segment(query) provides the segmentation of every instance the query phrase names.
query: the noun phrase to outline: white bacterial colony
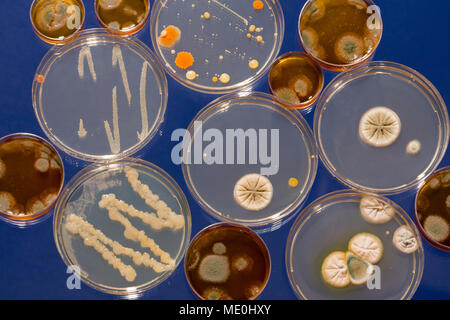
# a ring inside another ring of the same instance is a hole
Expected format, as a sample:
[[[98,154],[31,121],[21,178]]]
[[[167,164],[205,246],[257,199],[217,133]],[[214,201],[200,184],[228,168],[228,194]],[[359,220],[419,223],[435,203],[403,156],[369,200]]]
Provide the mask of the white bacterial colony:
[[[123,201],[116,198],[115,194],[104,194],[100,202],[100,207],[105,208],[114,208],[127,214],[132,217],[136,217],[140,219],[155,230],[160,230],[164,228],[168,228],[173,230],[177,230],[181,229],[184,225],[184,219],[173,218],[173,216],[168,219],[164,219],[160,218],[154,213],[149,213],[138,210],[132,206]]]
[[[120,137],[118,113],[117,98],[116,87],[114,87],[112,91],[112,95],[113,117],[113,128],[114,132],[112,134],[109,123],[108,121],[104,121],[105,130],[106,132],[111,151],[114,154],[118,154],[120,151]]]
[[[147,236],[144,231],[136,229],[127,218],[122,215],[119,210],[113,207],[107,207],[108,214],[110,219],[118,222],[122,224],[125,229],[123,234],[127,239],[132,241],[139,242],[142,248],[149,248],[156,256],[160,257],[161,261],[167,264],[172,268],[175,264],[174,260],[170,256],[170,254],[161,249],[157,243],[151,238]],[[102,207],[103,204],[100,200],[99,206]]]
[[[118,154],[121,150],[117,97],[117,87],[115,86],[112,91],[112,130],[110,124],[107,120],[103,120],[107,139],[112,154]],[[149,66],[148,62],[144,61],[142,67],[140,79],[140,112],[142,124],[141,132],[137,132],[138,141],[141,142],[148,136],[149,128],[146,93],[147,73]],[[131,101],[132,97],[126,69],[121,48],[119,45],[115,45],[112,50],[112,64],[113,68],[118,65],[120,72],[123,85],[127,99],[128,104],[131,108]],[[78,60],[78,72],[80,79],[84,79],[84,65],[86,60],[94,82],[97,80],[97,76],[95,72],[94,64],[91,52],[89,46],[85,46],[80,49]],[[80,139],[86,138],[87,131],[85,130],[83,120],[80,119],[78,132],[77,133]]]
[[[147,70],[148,66],[147,62],[144,62],[142,68],[140,82],[140,106],[142,125],[142,131],[137,133],[138,139],[142,142],[148,134],[148,115],[147,111],[146,92],[145,90],[146,86]]]
[[[120,46],[116,45],[113,47],[112,56],[112,66],[115,67],[119,62],[119,67],[121,74],[122,80],[125,90],[127,96],[128,104],[130,107],[131,105],[131,93],[129,85],[126,71],[123,58],[122,53]]]
[[[179,223],[184,223],[183,216],[177,214],[169,208],[165,202],[159,199],[158,195],[152,193],[152,192],[147,185],[143,184],[138,180],[139,176],[138,171],[130,167],[125,167],[125,174],[132,188],[145,202],[149,206],[155,210],[159,218],[166,219],[170,219]]]
[[[91,224],[82,218],[74,214],[70,214],[67,219],[66,227],[71,233],[80,235],[83,239],[88,238],[93,238],[110,247],[114,254],[127,256],[131,258],[136,265],[143,265],[152,269],[156,272],[161,273],[171,269],[168,266],[159,262],[153,258],[147,253],[142,253],[129,248],[125,247],[118,242],[107,237],[102,231],[97,229]]]
[[[90,48],[88,46],[84,46],[80,51],[79,53],[78,64],[78,72],[80,79],[84,79],[84,60],[87,59],[88,66],[92,77],[93,81],[96,82],[97,78],[94,66],[94,64]]]
[[[70,214],[67,219],[66,225],[65,226],[67,230],[73,234],[79,234],[83,241],[85,245],[92,247],[100,254],[102,255],[102,258],[119,271],[122,276],[128,281],[133,282],[136,276],[136,272],[133,267],[125,264],[112,252],[102,243],[100,239],[103,234],[101,231],[97,230],[88,223],[79,217],[74,214]],[[113,248],[119,249],[119,246],[113,246]],[[93,230],[94,229],[94,233],[92,233],[91,226]],[[111,240],[105,237],[106,239]]]
[[[79,125],[78,135],[81,139],[86,137],[87,133],[86,129],[84,127],[83,119],[80,118]]]
[[[124,170],[132,187],[142,198],[151,195],[151,199],[145,199],[147,204],[151,203],[154,207],[159,208],[159,215],[138,210],[132,205],[118,199],[115,194],[103,194],[97,206],[107,210],[109,219],[120,223],[124,228],[123,234],[126,239],[136,242],[143,248],[148,248],[160,261],[146,253],[142,253],[126,247],[116,241],[109,238],[100,230],[96,228],[82,217],[71,212],[84,212],[87,208],[87,204],[96,204],[95,195],[108,189],[122,184],[118,179],[111,180],[116,174],[107,173],[104,177],[100,176],[96,181],[86,183],[83,187],[83,193],[77,201],[68,204],[69,214],[66,221],[66,229],[73,234],[78,234],[83,240],[85,245],[92,247],[129,282],[135,281],[136,272],[132,267],[123,263],[117,255],[122,255],[130,257],[135,265],[143,265],[152,269],[158,273],[174,270],[175,262],[169,253],[165,251],[151,238],[146,235],[144,231],[134,227],[128,218],[120,213],[123,212],[134,218],[138,218],[154,230],[158,231],[165,228],[175,231],[184,227],[184,217],[175,213],[167,207],[167,204],[151,192],[148,186],[141,183],[138,179],[139,174],[137,170],[126,166]],[[141,193],[136,191],[141,189]]]

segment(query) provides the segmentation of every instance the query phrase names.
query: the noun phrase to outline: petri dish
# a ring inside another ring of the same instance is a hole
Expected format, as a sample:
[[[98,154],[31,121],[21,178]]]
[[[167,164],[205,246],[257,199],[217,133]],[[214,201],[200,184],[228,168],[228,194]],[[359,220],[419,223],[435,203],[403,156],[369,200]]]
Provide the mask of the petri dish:
[[[76,174],[66,186],[56,206],[53,224],[54,237],[58,251],[66,265],[79,272],[81,280],[92,288],[111,294],[128,296],[137,295],[156,286],[168,278],[180,263],[189,243],[191,228],[191,218],[190,211],[186,198],[178,185],[168,174],[155,165],[139,159],[127,158],[105,164],[92,164]]]
[[[34,111],[41,127],[51,142],[68,154],[76,158],[88,161],[107,161],[128,156],[137,151],[145,145],[153,138],[164,118],[168,95],[167,82],[164,72],[157,63],[148,47],[137,39],[116,37],[102,29],[90,29],[82,32],[78,38],[64,46],[52,48],[42,60],[36,72],[32,90]],[[61,82],[64,82],[64,89],[61,89]]]
[[[164,0],[154,2],[150,19],[152,43],[158,57],[168,73],[181,84],[193,90],[210,94],[223,94],[232,92],[252,85],[263,76],[277,56],[281,47],[284,34],[284,19],[282,9],[278,0],[263,0],[263,9],[254,9],[252,1],[230,0],[209,0],[191,1]]]
[[[142,29],[147,21],[150,11],[150,4],[149,0],[95,0],[95,10],[97,19],[101,26],[105,28],[110,32],[116,35],[125,36],[136,33]]]
[[[445,154],[449,139],[449,120],[445,103],[436,88],[424,77],[416,71],[402,65],[391,62],[371,62],[366,65],[341,74],[334,79],[323,92],[317,103],[314,118],[314,133],[320,156],[327,169],[340,181],[350,187],[383,194],[397,194],[415,188],[421,181],[434,171]],[[373,146],[375,141],[366,142],[362,137],[366,137],[366,132],[360,133],[360,127],[367,114],[380,106],[384,107],[382,113],[391,115],[398,127],[390,133],[381,134],[379,141],[388,141],[387,145]],[[417,148],[411,148],[414,144]]]
[[[262,293],[270,277],[271,267],[270,254],[263,240],[252,230],[238,224],[218,223],[209,226],[200,231],[191,242],[186,254],[185,265],[185,274],[191,288],[199,299],[208,300],[254,300]]]
[[[37,36],[42,40],[48,43],[62,45],[74,39],[81,31],[84,25],[85,17],[85,9],[82,0],[34,0],[30,9],[30,19],[34,30]]]
[[[352,190],[341,190],[324,195],[313,202],[300,213],[291,229],[287,240],[285,261],[287,274],[292,288],[299,299],[368,300],[390,300],[411,299],[416,291],[422,277],[424,265],[424,252],[419,232],[406,212],[400,207],[385,197],[374,194],[365,194]],[[381,241],[383,249],[381,258],[375,265],[371,280],[358,285],[351,283],[344,287],[333,287],[325,282],[321,270],[324,259],[332,252],[336,251],[347,252],[349,245],[349,241],[356,235],[362,233],[370,233]],[[387,205],[392,209],[389,221],[377,224],[369,222],[361,215],[360,204],[365,197],[371,197]],[[408,228],[415,239],[415,251],[408,253],[402,252],[394,245],[393,240],[396,230],[401,226]]]
[[[273,230],[289,220],[308,195],[316,175],[318,163],[317,154],[309,126],[300,114],[295,114],[274,100],[271,95],[254,92],[243,92],[220,97],[201,110],[190,124],[182,142],[181,159],[184,178],[193,196],[206,212],[217,220],[249,226],[263,232]],[[249,185],[254,185],[251,177],[256,175],[260,181],[266,181],[271,200],[255,201],[251,206],[236,191],[241,182],[250,176]]]
[[[301,11],[298,23],[298,28],[300,43],[303,49],[324,68],[333,71],[340,71],[363,64],[371,59],[381,40],[383,28],[380,8],[370,0],[308,0]]]
[[[415,202],[415,221],[419,230],[424,238],[435,247],[445,251],[450,252],[450,239],[449,234],[450,214],[450,167],[445,167],[436,171],[423,182],[416,195]]]
[[[307,108],[312,106],[319,96],[324,84],[324,78],[322,70],[319,65],[305,54],[300,52],[289,52],[278,57],[271,67],[269,74],[269,90],[279,102],[289,108],[301,109],[303,112],[311,108]]]
[[[20,227],[26,227],[40,222],[49,217],[52,209],[62,189],[64,181],[64,168],[63,163],[58,153],[52,145],[39,136],[27,133],[15,133],[0,138],[0,219]]]

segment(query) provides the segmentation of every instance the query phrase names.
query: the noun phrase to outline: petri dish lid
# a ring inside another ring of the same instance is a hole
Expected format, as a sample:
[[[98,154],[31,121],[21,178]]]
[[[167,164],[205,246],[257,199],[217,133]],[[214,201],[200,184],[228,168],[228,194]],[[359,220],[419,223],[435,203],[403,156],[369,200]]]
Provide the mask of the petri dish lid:
[[[77,39],[61,47],[54,47],[45,56],[37,69],[32,92],[35,113],[41,127],[50,140],[59,148],[71,156],[88,161],[107,161],[128,156],[137,151],[150,141],[157,131],[164,118],[168,94],[167,81],[164,73],[157,63],[148,47],[137,39],[116,37],[101,29],[90,29],[82,32]]]
[[[53,226],[54,237],[58,251],[66,265],[77,267],[82,281],[93,288],[110,294],[123,295],[138,295],[147,290],[156,286],[169,277],[181,261],[188,246],[191,232],[191,214],[186,198],[177,183],[165,172],[155,165],[139,159],[126,158],[106,164],[93,163],[77,173],[66,186],[56,205]],[[135,278],[129,281],[121,273],[120,266],[110,264],[88,240],[95,239],[101,243],[100,252],[106,251],[102,246],[115,255],[125,265],[132,267],[135,271]],[[174,266],[170,268],[157,270],[136,262],[140,259],[136,252],[148,255],[149,259],[154,259],[160,264]],[[83,219],[80,230],[89,232],[81,237],[80,233],[69,231],[68,222],[79,221]],[[161,202],[173,211],[170,215],[160,216],[160,211],[153,206],[162,206]],[[112,246],[110,241],[115,241],[120,245],[135,253],[129,254],[121,254],[119,249]],[[113,197],[126,203],[121,205],[117,202],[109,202],[101,207],[99,201]],[[123,224],[109,214],[115,207],[123,218]],[[157,254],[158,250],[157,246],[171,257],[171,261],[165,260],[164,253]],[[142,235],[134,239],[138,230],[145,236],[141,246]],[[86,227],[87,223],[98,231],[92,232]],[[127,171],[137,174],[138,183]],[[102,238],[99,231],[110,240]],[[124,227],[125,223],[134,228]],[[152,195],[148,195],[148,189]],[[147,195],[142,196],[141,192]]]
[[[374,299],[380,300],[389,299],[411,299],[420,283],[422,277],[424,265],[424,252],[419,232],[407,213],[399,206],[385,197],[374,194],[365,194],[352,190],[343,190],[330,193],[315,200],[299,214],[288,235],[285,256],[286,270],[292,288],[299,299],[367,300]],[[358,285],[351,284],[343,288],[334,288],[324,283],[321,274],[321,266],[324,259],[333,251],[348,251],[348,241],[357,233],[370,233],[378,237],[383,245],[383,254],[378,264],[381,286],[370,289],[366,284]],[[366,221],[362,216],[360,210],[360,201],[365,196],[370,196],[382,201],[394,208],[391,221],[381,224],[373,224]],[[417,250],[408,254],[399,251],[393,244],[393,235],[397,228],[406,225],[412,230],[417,242]]]
[[[413,188],[436,169],[445,154],[449,140],[449,119],[445,103],[436,88],[423,76],[416,71],[402,65],[391,62],[371,62],[366,65],[341,74],[331,81],[318,100],[314,116],[314,134],[321,158],[327,169],[338,179],[349,187],[384,194],[397,194]],[[378,106],[388,107],[400,117],[401,127],[399,136],[391,145],[384,147],[373,147],[362,140],[359,134],[359,121],[368,110]],[[420,151],[415,154],[407,153],[407,145],[415,139],[420,143]]]
[[[193,3],[189,1],[163,0],[153,3],[150,21],[150,30],[153,46],[158,57],[168,73],[181,84],[193,90],[210,94],[223,94],[232,92],[252,85],[264,75],[279,53],[284,35],[284,18],[282,9],[278,0],[263,0],[264,7],[260,10],[254,10],[252,1],[230,0],[203,0]],[[182,32],[178,42],[171,46],[162,46],[158,39],[162,32],[169,26],[175,26]],[[174,63],[179,52],[190,52],[194,59],[193,65],[185,69],[180,68]],[[223,83],[219,80],[212,82],[214,77],[218,78],[225,73],[229,75],[229,82]],[[196,76],[192,80],[188,80],[187,71],[194,71]],[[258,67],[252,69],[248,63],[253,60],[257,60]]]
[[[316,176],[318,159],[310,128],[302,116],[285,108],[270,95],[256,92],[242,92],[221,97],[212,102],[199,112],[189,126],[183,142],[182,163],[183,174],[187,185],[196,200],[208,214],[221,221],[238,223],[254,228],[259,232],[271,231],[292,218],[292,214],[307,197]],[[237,182],[246,174],[261,174],[269,180],[273,190],[271,201],[265,206],[253,211],[238,204],[234,197],[234,189]],[[288,184],[291,178],[295,178],[299,183],[293,187]]]

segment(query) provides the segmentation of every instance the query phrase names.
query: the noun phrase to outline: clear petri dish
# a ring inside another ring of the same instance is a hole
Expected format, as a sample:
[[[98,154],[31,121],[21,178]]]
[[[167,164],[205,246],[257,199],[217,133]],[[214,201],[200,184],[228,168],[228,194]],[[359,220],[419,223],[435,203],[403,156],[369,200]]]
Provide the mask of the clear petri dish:
[[[323,68],[333,71],[341,71],[364,64],[372,58],[382,38],[383,26],[380,8],[371,0],[307,0],[300,13],[298,23],[298,32],[301,45],[304,51],[320,64]]]
[[[150,12],[150,0],[118,0],[114,1],[106,0],[95,0],[95,12],[100,25],[113,34],[121,36],[126,36],[134,34],[141,30],[147,22]]]
[[[320,156],[327,169],[340,181],[350,187],[383,194],[397,194],[413,188],[434,171],[445,154],[449,140],[449,119],[445,103],[436,88],[424,77],[416,71],[402,65],[391,62],[371,62],[366,65],[341,74],[334,79],[323,92],[317,103],[314,118],[314,133]],[[397,124],[397,129],[380,135],[380,142],[389,141],[386,146],[373,146],[374,141],[365,142],[360,126],[368,112],[379,106],[385,107]]]
[[[282,9],[278,0],[263,0],[263,9],[255,10],[251,1],[231,0],[211,0],[191,1],[163,0],[154,2],[150,20],[152,42],[159,60],[171,76],[183,85],[193,90],[210,94],[223,94],[232,92],[252,85],[263,76],[277,56],[281,46],[284,34],[284,19]]]
[[[319,96],[323,88],[324,82],[323,72],[319,65],[307,55],[301,52],[289,52],[280,56],[272,65],[269,72],[269,90],[279,102],[289,108],[301,109],[299,111],[310,111],[312,106]]]
[[[287,240],[285,261],[286,269],[291,286],[299,299],[370,300],[368,299],[387,300],[411,299],[417,289],[422,277],[424,265],[424,253],[419,232],[405,211],[387,198],[373,194],[365,194],[352,190],[343,190],[330,193],[319,198],[313,202],[301,212],[291,229]],[[323,261],[331,252],[338,251],[347,252],[349,245],[349,241],[358,233],[369,233],[379,238],[383,247],[383,252],[380,260],[376,264],[375,272],[367,282],[359,285],[351,284],[341,288],[333,287],[325,282],[321,270]],[[377,224],[371,223],[364,219],[361,213],[360,206],[361,200],[365,197],[372,197],[393,208],[391,215],[391,220]],[[407,226],[416,239],[416,251],[405,253],[397,249],[393,242],[395,231],[402,226]]]
[[[269,279],[271,271],[270,254],[266,245],[259,235],[250,229],[238,224],[216,223],[205,228],[198,233],[190,243],[185,260],[185,274],[191,289],[199,299],[206,300],[254,300],[262,293]]]
[[[116,37],[102,29],[90,29],[82,32],[78,38],[64,46],[52,48],[43,59],[36,72],[32,91],[35,114],[43,131],[56,146],[73,157],[89,161],[107,161],[128,156],[139,150],[153,138],[164,118],[168,95],[167,82],[164,72],[157,63],[148,47],[137,39]]]
[[[450,252],[450,202],[450,167],[445,167],[436,171],[425,180],[417,192],[415,200],[415,221],[419,230],[424,238],[432,245],[437,248],[445,251]]]
[[[34,31],[39,38],[47,43],[61,45],[66,43],[76,38],[84,27],[85,17],[85,8],[82,0],[34,0],[30,9],[30,20]]]
[[[41,137],[27,133],[15,133],[0,138],[0,219],[7,222],[20,227],[26,227],[42,221],[49,217],[52,209],[63,187],[64,179],[64,166],[60,156],[53,146]]]
[[[127,158],[106,164],[92,164],[76,174],[66,186],[56,206],[53,224],[54,237],[58,251],[66,265],[79,272],[81,280],[92,288],[111,294],[128,296],[137,295],[156,286],[169,277],[181,261],[189,243],[191,228],[191,218],[190,211],[186,198],[177,183],[165,172],[155,165],[139,159]]]
[[[307,123],[300,114],[295,114],[274,100],[271,95],[254,92],[243,92],[220,97],[212,102],[199,112],[189,126],[183,141],[182,164],[184,178],[193,196],[208,214],[217,219],[227,222],[242,224],[256,229],[261,232],[270,231],[286,222],[307,197],[316,176],[318,160],[311,132]],[[256,200],[254,205],[247,203],[235,192],[237,185],[241,185],[242,178],[255,175],[262,181],[267,182],[271,199],[262,201]]]

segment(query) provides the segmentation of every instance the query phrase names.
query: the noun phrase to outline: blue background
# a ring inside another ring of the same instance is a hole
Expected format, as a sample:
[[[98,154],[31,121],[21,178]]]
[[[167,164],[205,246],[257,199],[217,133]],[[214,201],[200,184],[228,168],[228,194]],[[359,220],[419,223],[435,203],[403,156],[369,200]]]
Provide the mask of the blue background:
[[[441,93],[445,101],[450,102],[450,72],[448,63],[450,48],[450,0],[380,0],[376,3],[381,7],[384,26],[384,34],[374,59],[398,62],[417,70],[430,80]],[[81,290],[70,290],[65,286],[68,275],[54,243],[52,231],[52,218],[26,229],[21,229],[0,221],[0,299],[111,299],[115,297],[98,292],[83,284]],[[29,132],[45,137],[36,120],[32,106],[31,91],[32,82],[36,68],[49,47],[35,36],[29,20],[29,11],[31,0],[20,0],[8,1],[2,0],[0,6],[0,56],[1,60],[0,79],[0,136],[16,132]],[[177,128],[186,128],[197,112],[215,97],[192,92],[168,77],[169,87],[169,99],[165,122],[161,128],[162,134],[138,155],[161,167],[176,179],[188,198],[193,218],[192,236],[212,222],[192,198],[185,184],[180,167],[171,163],[170,152],[175,143],[170,141],[171,132]],[[436,249],[424,241],[425,251],[425,267],[422,281],[415,295],[414,299],[450,299],[450,254]],[[260,299],[296,299],[285,273],[284,252],[286,239],[293,220],[278,230],[261,235],[270,249],[273,266],[271,277]],[[181,264],[167,281],[143,295],[142,299],[195,299],[186,281],[183,269]],[[286,31],[281,53],[294,50],[301,50],[297,34],[298,15],[305,1],[301,0],[281,0],[285,15]],[[345,188],[338,182],[319,164],[317,177],[307,203],[326,193]],[[415,190],[409,193],[391,197],[412,216]],[[85,164],[63,155],[66,168],[66,179],[70,179]],[[84,0],[86,11],[86,28],[98,27],[92,0]],[[137,36],[151,47],[148,24]],[[266,76],[255,86],[253,90],[268,92]],[[450,152],[446,153],[440,167],[450,165]],[[304,117],[312,127],[312,113]],[[326,73],[326,82],[330,81],[332,74]]]

